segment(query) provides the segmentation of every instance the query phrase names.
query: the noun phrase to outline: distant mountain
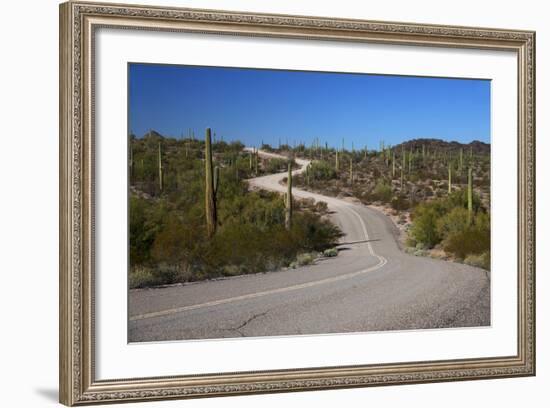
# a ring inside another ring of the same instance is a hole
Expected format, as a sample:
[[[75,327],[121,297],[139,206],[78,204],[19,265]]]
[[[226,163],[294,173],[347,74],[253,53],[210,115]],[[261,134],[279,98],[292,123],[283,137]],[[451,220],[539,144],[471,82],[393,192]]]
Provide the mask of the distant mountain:
[[[145,133],[142,137],[145,139],[146,138],[159,139],[164,138],[164,136],[154,130],[150,130],[150,131]]]
[[[454,150],[462,148],[468,152],[471,148],[474,154],[490,154],[491,148],[490,144],[476,140],[466,144],[453,141],[450,142],[438,139],[421,138],[423,139],[413,139],[395,146],[393,147],[400,150],[402,146],[407,150],[413,149],[414,150],[420,150],[424,147],[425,149],[432,150],[436,149],[443,150]]]

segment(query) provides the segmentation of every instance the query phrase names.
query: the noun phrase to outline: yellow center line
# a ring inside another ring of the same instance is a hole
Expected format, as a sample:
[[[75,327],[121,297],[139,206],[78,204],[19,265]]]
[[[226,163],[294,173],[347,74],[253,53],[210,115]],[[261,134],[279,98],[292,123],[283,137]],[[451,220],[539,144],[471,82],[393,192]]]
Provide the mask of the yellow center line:
[[[283,293],[287,292],[316,286],[336,282],[342,280],[349,279],[374,270],[378,269],[387,263],[387,260],[381,257],[378,257],[380,262],[372,267],[359,271],[343,275],[291,286],[264,291],[228,298],[192,305],[155,312],[148,313],[137,315],[130,317],[130,321],[134,321],[157,317],[160,317],[187,311],[245,300],[252,299],[268,295]]]

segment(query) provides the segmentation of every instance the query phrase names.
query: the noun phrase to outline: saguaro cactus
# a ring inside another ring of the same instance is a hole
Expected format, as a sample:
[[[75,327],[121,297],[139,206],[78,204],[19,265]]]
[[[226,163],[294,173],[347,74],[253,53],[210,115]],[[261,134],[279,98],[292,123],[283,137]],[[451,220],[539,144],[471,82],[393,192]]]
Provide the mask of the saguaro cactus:
[[[163,187],[163,175],[162,156],[162,149],[161,144],[159,141],[158,148],[158,160],[159,184],[159,189],[162,193]]]
[[[448,194],[451,194],[452,190],[452,167],[450,161],[448,164]]]
[[[354,173],[353,172],[353,160],[354,159],[350,158],[350,184],[353,184]]]
[[[406,163],[406,155],[405,150],[403,145],[402,144],[401,155],[402,160],[401,167],[401,178],[400,182],[401,186],[401,190],[403,190],[404,182],[404,171]]]
[[[467,194],[468,198],[468,221],[471,225],[473,219],[472,214],[473,216],[473,201],[472,180],[472,169],[473,168],[469,167],[468,172],[468,190]]]
[[[285,196],[285,227],[288,231],[291,229],[292,221],[292,214],[293,210],[292,205],[292,168],[290,160],[288,164],[287,188],[287,192]]]
[[[205,204],[206,222],[207,234],[210,238],[216,233],[217,219],[216,204],[215,189],[212,159],[211,136],[211,129],[207,127],[205,138]]]
[[[335,154],[335,170],[338,171],[339,171],[339,160],[338,149],[336,149]]]
[[[220,174],[219,167],[217,166],[214,167],[213,180],[214,196],[217,202],[217,196],[220,179]]]
[[[392,156],[392,178],[396,177],[395,176],[395,151],[393,151]]]

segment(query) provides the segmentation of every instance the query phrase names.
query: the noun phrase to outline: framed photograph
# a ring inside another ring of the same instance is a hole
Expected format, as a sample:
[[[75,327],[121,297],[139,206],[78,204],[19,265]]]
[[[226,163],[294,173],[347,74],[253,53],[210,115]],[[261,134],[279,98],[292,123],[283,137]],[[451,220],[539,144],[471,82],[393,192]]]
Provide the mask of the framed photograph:
[[[525,31],[142,6],[70,2],[60,5],[60,401],[66,405],[151,400],[524,376],[535,375],[535,32]]]

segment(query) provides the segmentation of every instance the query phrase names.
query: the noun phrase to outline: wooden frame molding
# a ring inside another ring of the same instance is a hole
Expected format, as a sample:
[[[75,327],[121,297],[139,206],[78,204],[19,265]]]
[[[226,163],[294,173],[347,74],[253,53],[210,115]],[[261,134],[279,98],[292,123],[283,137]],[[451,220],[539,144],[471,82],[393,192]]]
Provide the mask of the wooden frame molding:
[[[535,33],[528,31],[477,28],[280,15],[256,14],[223,11],[75,2],[60,5],[60,306],[60,401],[65,405],[292,391],[535,375]],[[94,32],[99,27],[128,29],[210,33],[233,35],[350,41],[405,45],[421,45],[514,51],[517,55],[518,71],[518,172],[518,347],[516,355],[488,358],[283,370],[243,373],[124,379],[96,380],[94,373],[94,178],[94,111],[93,62]]]

